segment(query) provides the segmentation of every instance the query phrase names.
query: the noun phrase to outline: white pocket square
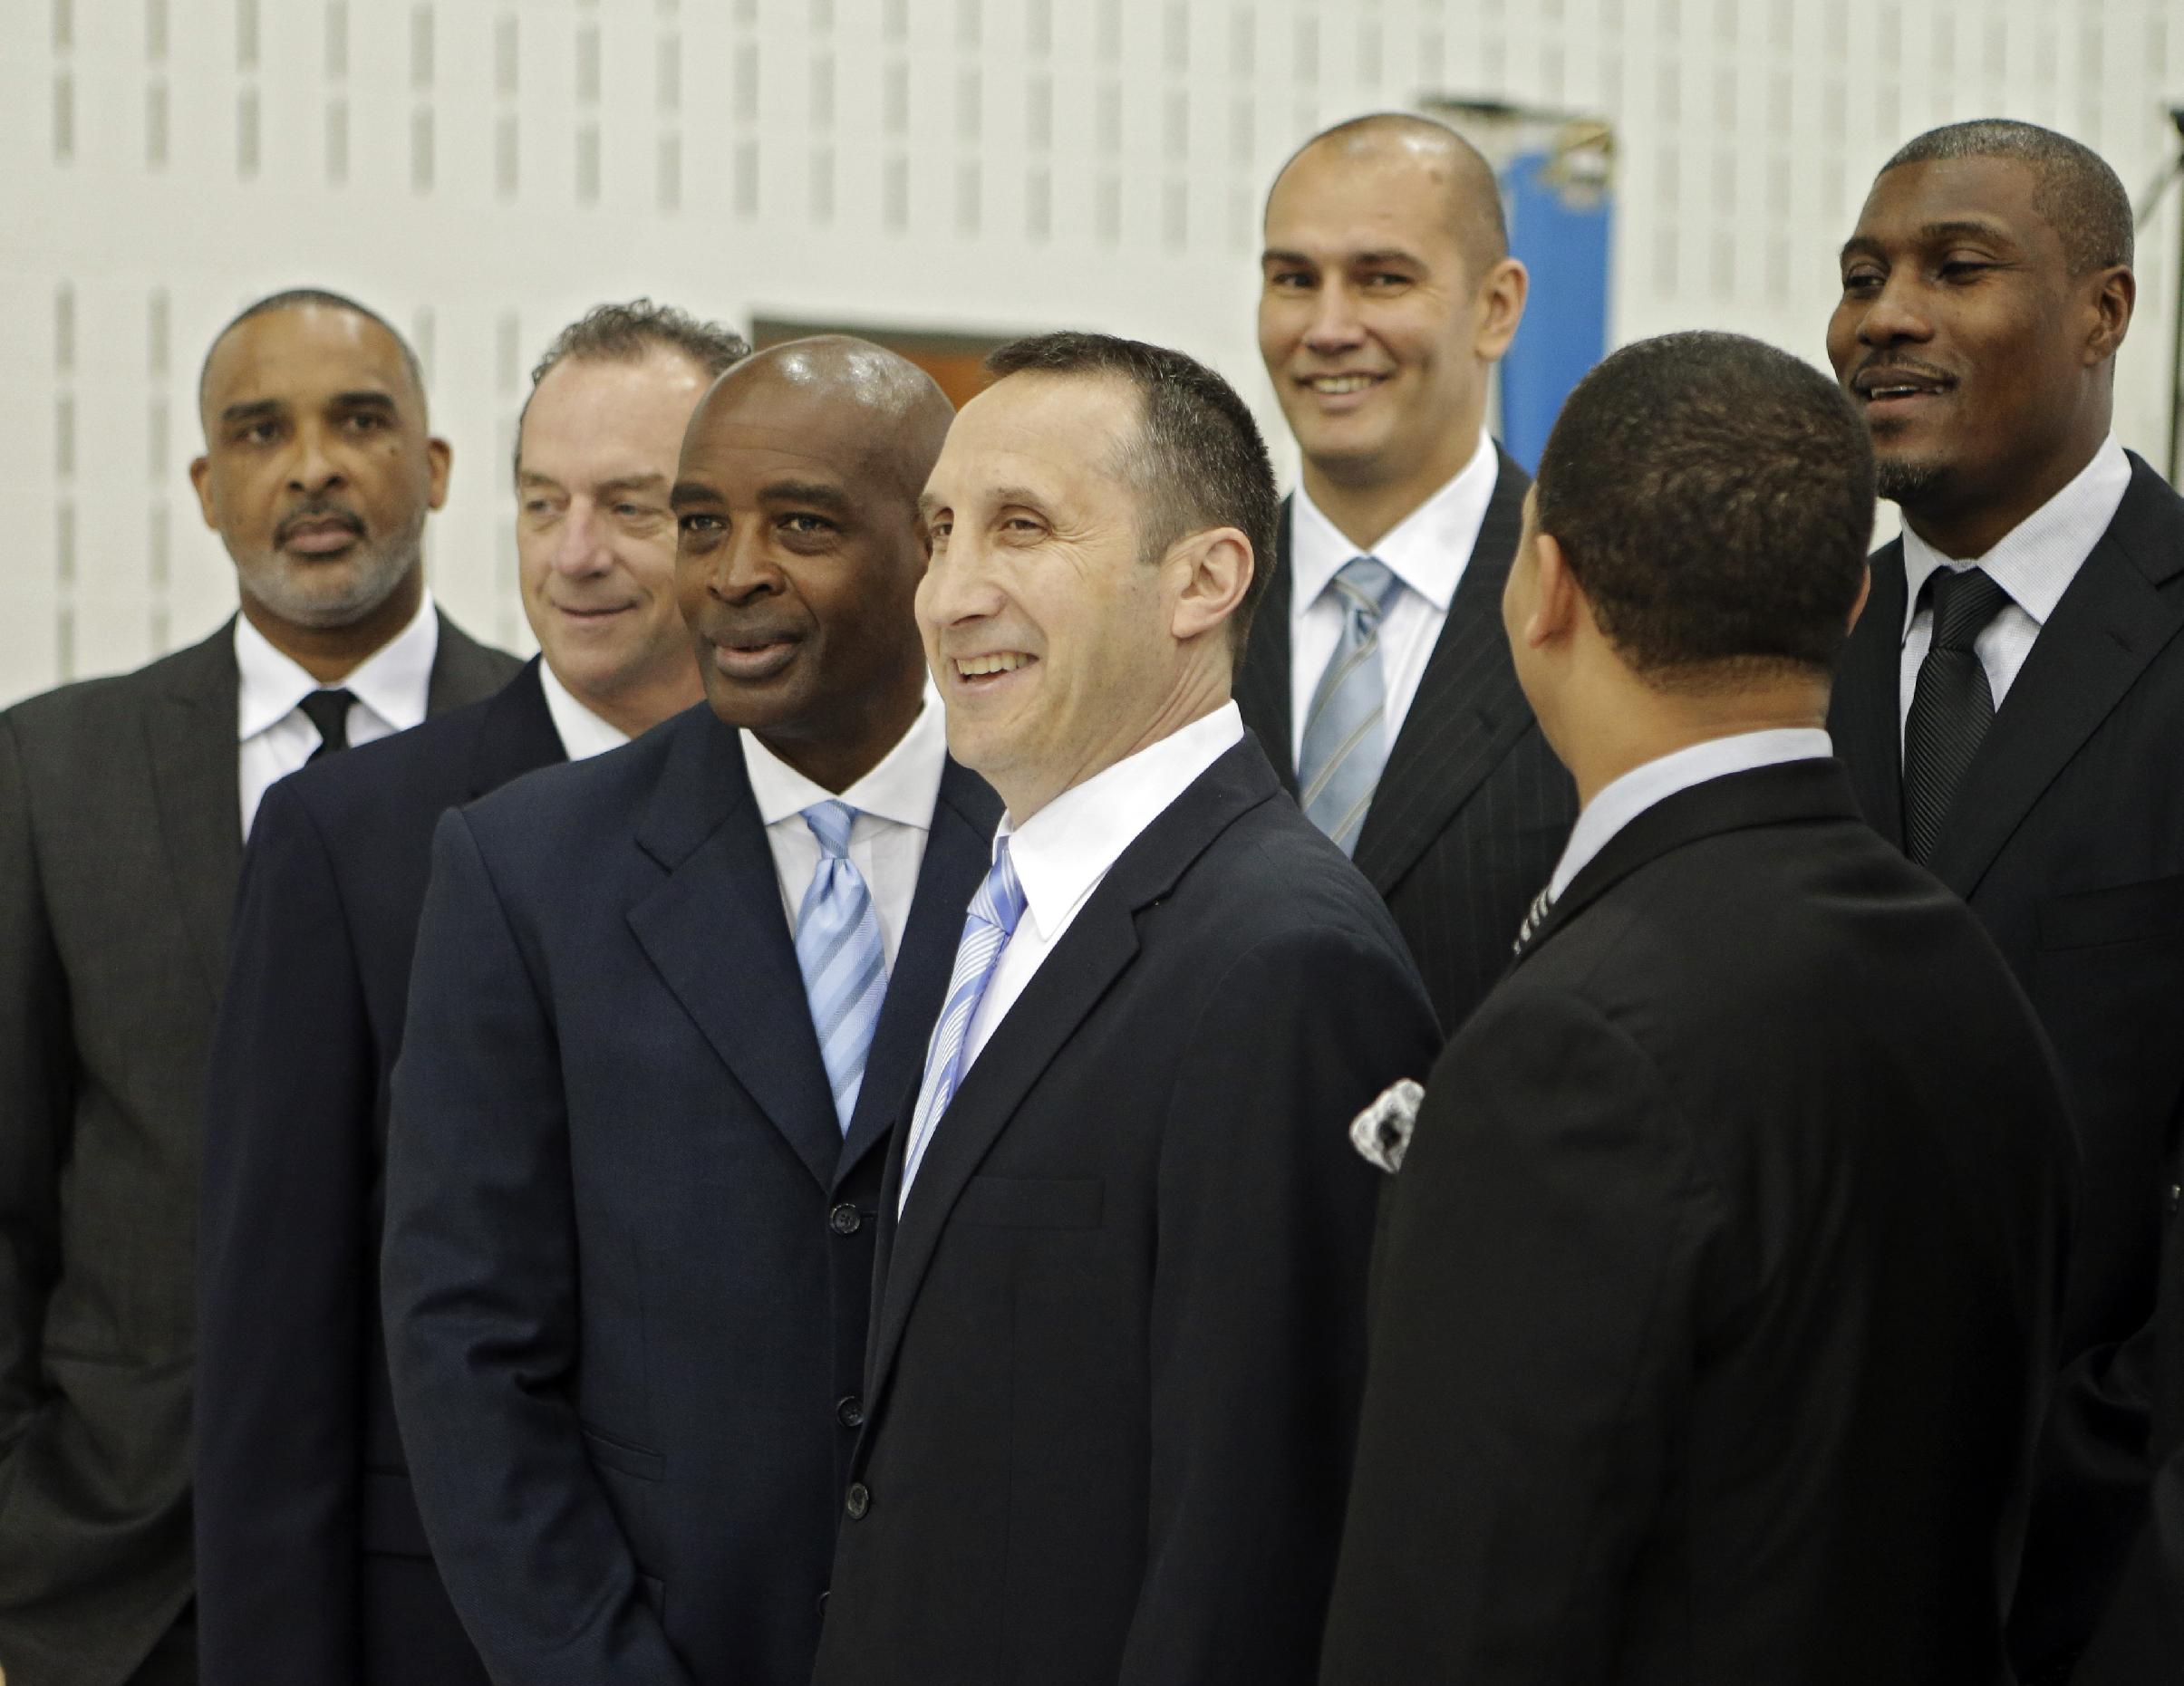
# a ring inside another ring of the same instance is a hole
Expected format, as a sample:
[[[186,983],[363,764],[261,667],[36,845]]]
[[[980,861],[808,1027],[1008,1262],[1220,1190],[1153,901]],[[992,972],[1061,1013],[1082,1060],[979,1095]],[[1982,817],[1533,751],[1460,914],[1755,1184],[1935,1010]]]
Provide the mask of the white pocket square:
[[[1359,1153],[1377,1169],[1393,1175],[1400,1170],[1425,1090],[1418,1082],[1406,1078],[1391,1085],[1354,1118],[1349,1128],[1350,1138]]]

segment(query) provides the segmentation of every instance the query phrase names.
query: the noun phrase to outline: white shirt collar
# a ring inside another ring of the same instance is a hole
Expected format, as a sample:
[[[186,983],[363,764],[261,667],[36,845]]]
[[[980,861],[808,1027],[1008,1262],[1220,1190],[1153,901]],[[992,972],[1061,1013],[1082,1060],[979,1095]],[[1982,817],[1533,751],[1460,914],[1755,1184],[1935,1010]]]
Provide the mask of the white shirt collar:
[[[929,681],[919,713],[903,737],[879,763],[837,797],[774,756],[748,728],[739,731],[749,776],[763,824],[769,826],[799,815],[811,805],[839,799],[862,814],[929,831],[947,756],[944,718],[938,698]]]
[[[431,672],[437,652],[439,627],[433,597],[427,589],[412,619],[392,638],[337,683],[397,732],[420,725],[427,716]],[[321,682],[269,641],[245,614],[237,613],[235,622],[235,650],[238,671],[238,742],[246,742],[287,717]]]
[[[1831,739],[1820,728],[1778,728],[1732,735],[1702,742],[1640,765],[1605,785],[1580,813],[1548,887],[1551,900],[1559,899],[1580,871],[1592,861],[1613,837],[1648,809],[1680,791],[1724,776],[1791,761],[1832,756]]]
[[[630,736],[593,711],[568,689],[550,664],[541,657],[537,672],[549,714],[567,759],[573,762],[585,759],[625,745]]]
[[[1006,837],[1026,899],[1026,911],[1043,941],[1051,939],[1131,843],[1244,735],[1240,710],[1232,701],[1116,763],[1054,798],[1019,828],[1004,814],[994,846]]]
[[[1408,514],[1375,545],[1370,554],[1387,565],[1406,587],[1429,601],[1438,612],[1446,612],[1475,543],[1485,509],[1492,497],[1498,476],[1498,459],[1491,438],[1483,430],[1475,451],[1464,468]],[[1300,616],[1319,598],[1340,567],[1362,553],[1314,503],[1301,483],[1296,488],[1290,516],[1291,619]]]
[[[2036,625],[2044,625],[2075,574],[2113,520],[2131,481],[2130,460],[2112,432],[2082,471],[2065,487],[2009,532],[1981,558],[1947,559],[1905,524],[1902,535],[1907,591],[1903,631],[1907,635],[1918,610],[1920,593],[1929,576],[1940,568],[1979,566]]]

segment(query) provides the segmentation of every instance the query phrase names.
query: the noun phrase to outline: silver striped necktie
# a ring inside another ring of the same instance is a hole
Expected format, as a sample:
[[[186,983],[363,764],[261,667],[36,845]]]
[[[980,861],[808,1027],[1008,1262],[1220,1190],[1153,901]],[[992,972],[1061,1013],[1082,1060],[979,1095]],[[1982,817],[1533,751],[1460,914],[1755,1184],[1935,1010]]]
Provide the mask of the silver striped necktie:
[[[798,911],[794,946],[842,1132],[847,1132],[885,994],[886,977],[881,932],[867,885],[846,852],[857,811],[839,800],[816,804],[802,814],[822,852],[819,863]]]
[[[1543,888],[1529,905],[1512,949],[1512,956],[1521,955],[1537,933],[1553,905],[1553,899],[1551,889]]]
[[[1348,854],[1352,854],[1389,750],[1386,724],[1386,683],[1379,643],[1379,628],[1400,584],[1392,570],[1376,558],[1361,554],[1342,565],[1326,589],[1337,594],[1345,613],[1339,641],[1314,692],[1302,738],[1299,769],[1301,804],[1308,817]]]

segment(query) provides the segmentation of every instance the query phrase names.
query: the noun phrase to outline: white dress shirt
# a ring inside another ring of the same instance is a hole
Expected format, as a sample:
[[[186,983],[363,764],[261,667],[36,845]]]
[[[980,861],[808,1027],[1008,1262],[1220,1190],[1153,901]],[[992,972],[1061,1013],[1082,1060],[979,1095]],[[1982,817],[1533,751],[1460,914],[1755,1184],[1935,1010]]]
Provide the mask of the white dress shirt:
[[[321,744],[319,733],[298,706],[305,696],[322,688],[321,682],[265,637],[245,614],[236,616],[234,639],[238,674],[238,781],[242,833],[246,839],[266,790],[276,780],[301,768]],[[439,623],[431,593],[426,591],[411,621],[392,639],[331,688],[346,688],[355,698],[347,718],[348,744],[355,747],[416,726],[426,718],[431,672],[437,652]]]
[[[896,746],[872,769],[836,797],[777,757],[749,730],[739,732],[748,775],[767,833],[792,939],[800,908],[822,858],[819,843],[802,814],[811,805],[838,799],[857,811],[847,848],[848,858],[865,880],[880,926],[884,961],[891,971],[914,894],[947,754],[942,706],[929,685],[920,714]]]
[[[1908,721],[1918,675],[1932,638],[1932,605],[1920,602],[1920,590],[1936,570],[1979,567],[2007,593],[2008,600],[1976,638],[1974,648],[1986,674],[1994,705],[1998,710],[2044,624],[2085,560],[2113,520],[2129,487],[2131,473],[2128,458],[2112,433],[2086,467],[2067,486],[2002,538],[1983,558],[1947,559],[1906,525],[1902,535],[1907,595],[1899,672],[1899,730]]]
[[[1386,695],[1386,742],[1392,747],[1413,700],[1474,548],[1498,478],[1498,459],[1491,438],[1483,433],[1467,466],[1391,529],[1369,553],[1388,567],[1400,583],[1380,625],[1379,643]],[[1340,640],[1345,609],[1327,586],[1342,565],[1363,553],[1335,526],[1300,484],[1293,496],[1290,528],[1292,694],[1292,765],[1301,758],[1304,731],[1314,694]]]
[[[591,710],[570,692],[547,661],[540,660],[539,677],[548,712],[568,761],[586,759],[628,743],[629,736]]]
[[[1053,799],[1018,829],[1005,814],[995,839],[1005,837],[1027,903],[1014,932],[1001,952],[966,1037],[962,1072],[966,1074],[991,1036],[1050,954],[1121,853],[1222,755],[1243,738],[1240,710],[1232,701],[1104,770]]]
[[[1613,837],[1647,810],[1683,790],[1725,776],[1796,760],[1831,756],[1831,739],[1820,728],[1777,728],[1733,735],[1703,742],[1640,765],[1604,786],[1580,813],[1548,887],[1551,901],[1559,900],[1577,873],[1595,858]]]

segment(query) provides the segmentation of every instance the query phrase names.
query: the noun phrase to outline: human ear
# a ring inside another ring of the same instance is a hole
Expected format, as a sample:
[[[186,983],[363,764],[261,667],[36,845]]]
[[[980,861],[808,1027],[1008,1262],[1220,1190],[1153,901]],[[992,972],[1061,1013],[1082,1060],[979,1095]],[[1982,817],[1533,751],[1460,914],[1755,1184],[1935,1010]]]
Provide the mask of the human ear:
[[[1238,528],[1223,527],[1191,535],[1171,549],[1164,565],[1181,575],[1171,615],[1171,632],[1181,642],[1224,627],[1242,605],[1256,569],[1251,543]]]

